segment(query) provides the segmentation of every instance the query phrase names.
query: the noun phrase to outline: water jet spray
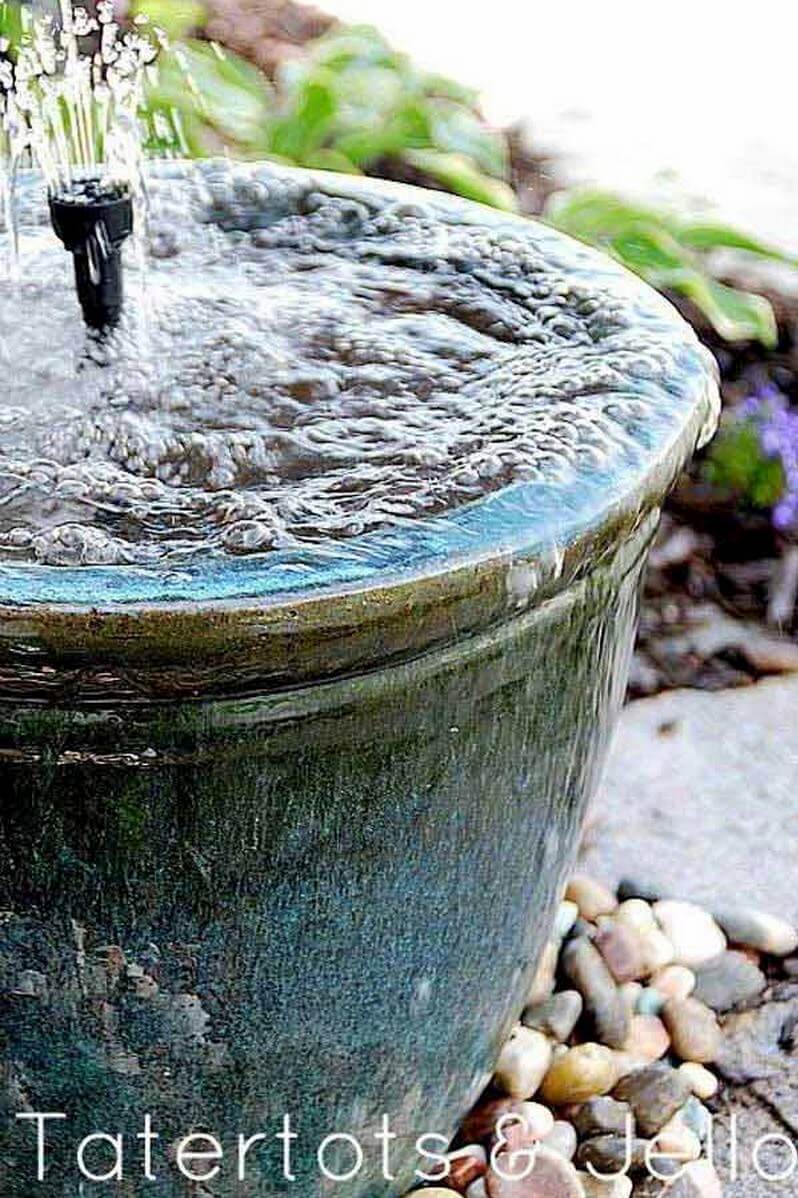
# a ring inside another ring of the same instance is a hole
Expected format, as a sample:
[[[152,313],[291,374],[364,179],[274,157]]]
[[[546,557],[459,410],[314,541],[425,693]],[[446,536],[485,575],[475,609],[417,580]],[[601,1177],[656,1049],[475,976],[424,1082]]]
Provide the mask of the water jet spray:
[[[75,181],[68,188],[51,194],[49,203],[53,228],[65,247],[73,256],[77,292],[86,325],[92,329],[101,331],[115,327],[119,322],[124,302],[122,246],[133,230],[133,204],[130,192],[126,184],[104,183],[96,177]]]

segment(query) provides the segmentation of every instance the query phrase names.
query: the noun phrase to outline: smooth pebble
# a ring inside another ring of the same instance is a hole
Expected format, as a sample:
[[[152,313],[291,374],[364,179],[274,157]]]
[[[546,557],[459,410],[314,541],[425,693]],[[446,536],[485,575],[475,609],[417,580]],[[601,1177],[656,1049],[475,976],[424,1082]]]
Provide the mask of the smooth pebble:
[[[668,1000],[662,1012],[663,1021],[670,1035],[674,1052],[684,1061],[706,1064],[716,1060],[720,1052],[722,1041],[722,1034],[715,1012],[697,999],[692,997],[684,1000]]]
[[[615,895],[605,886],[589,876],[582,874],[577,874],[571,879],[566,890],[565,898],[577,905],[580,915],[588,921],[595,921],[599,916],[612,914],[618,908],[618,901]]]
[[[675,963],[692,968],[703,964],[724,952],[727,946],[726,937],[712,916],[706,910],[692,903],[674,900],[661,900],[654,905],[654,913],[663,931],[673,948]]]
[[[689,1082],[693,1095],[702,1100],[707,1100],[715,1096],[719,1088],[719,1081],[715,1074],[704,1066],[696,1062],[685,1062],[680,1066],[678,1072]]]
[[[798,929],[792,924],[778,917],[754,910],[742,909],[738,911],[722,912],[716,918],[731,942],[774,956],[781,957],[789,956],[798,949]]]
[[[519,1099],[530,1099],[537,1091],[550,1066],[552,1057],[552,1045],[542,1032],[518,1025],[502,1049],[495,1071],[495,1082],[498,1088],[511,1097]]]
[[[613,1087],[617,1074],[613,1051],[605,1046],[589,1042],[571,1048],[555,1060],[544,1080],[541,1092],[544,1101],[554,1106],[584,1102],[592,1097],[605,1094]]]

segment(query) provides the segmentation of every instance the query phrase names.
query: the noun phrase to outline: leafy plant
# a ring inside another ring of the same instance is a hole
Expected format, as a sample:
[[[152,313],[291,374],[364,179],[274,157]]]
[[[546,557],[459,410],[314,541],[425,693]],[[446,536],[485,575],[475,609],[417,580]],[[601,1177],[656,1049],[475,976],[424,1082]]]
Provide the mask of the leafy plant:
[[[777,340],[776,322],[771,305],[764,297],[725,285],[713,273],[710,253],[723,249],[743,252],[758,258],[798,265],[796,260],[722,223],[681,219],[657,209],[632,204],[611,193],[591,190],[569,193],[551,200],[545,218],[559,229],[604,250],[660,290],[676,292],[693,302],[725,341],[757,340],[767,347],[773,347]]]
[[[284,66],[272,90],[259,72],[236,56],[194,39],[164,49],[157,77],[149,89],[145,117],[149,126],[151,149],[157,152],[180,152],[198,156],[219,150],[220,143],[243,157],[267,157],[293,164],[355,173],[374,172],[389,161],[424,173],[450,191],[503,209],[516,209],[515,195],[507,183],[509,155],[505,136],[486,127],[476,111],[474,94],[453,82],[417,69],[408,57],[393,50],[377,31],[363,26],[335,30],[314,42],[307,55]],[[146,12],[154,0],[142,0]]]

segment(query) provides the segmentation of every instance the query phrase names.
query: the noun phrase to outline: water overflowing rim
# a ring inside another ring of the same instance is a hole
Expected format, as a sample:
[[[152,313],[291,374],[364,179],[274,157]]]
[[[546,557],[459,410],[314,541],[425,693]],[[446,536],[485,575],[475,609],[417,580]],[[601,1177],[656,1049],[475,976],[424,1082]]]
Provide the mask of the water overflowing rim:
[[[203,693],[216,689],[216,662],[235,675],[288,683],[348,672],[409,655],[527,609],[567,587],[596,561],[611,555],[648,520],[692,453],[713,432],[719,407],[715,365],[685,324],[682,353],[665,390],[651,383],[645,427],[636,430],[633,452],[619,455],[610,467],[578,472],[573,484],[518,483],[431,520],[414,521],[308,552],[280,551],[257,557],[213,560],[177,568],[0,566],[0,698],[23,677],[41,682],[40,667],[70,674],[94,657],[100,662],[140,662],[145,673],[165,669],[164,686],[170,689],[169,669],[180,669],[181,688]],[[662,297],[609,259],[546,227],[466,201],[398,184],[280,168],[279,172],[333,195],[421,203],[458,221],[494,226],[524,238],[534,228],[536,244],[575,256],[598,275],[666,337],[682,319]],[[153,169],[168,174],[172,163]]]
[[[648,506],[648,496],[657,501],[696,446],[712,432],[719,402],[710,359],[696,341],[686,349],[671,385],[680,402],[660,422],[653,404],[633,468],[580,473],[572,486],[547,483],[516,484],[433,519],[397,523],[393,528],[337,542],[326,549],[272,551],[266,555],[152,567],[118,565],[67,567],[26,564],[0,566],[0,604],[46,606],[97,611],[133,606],[167,608],[176,605],[262,605],[363,588],[381,588],[396,580],[433,575],[496,557],[544,558],[553,545],[562,549],[575,543],[618,505]],[[492,226],[528,236],[532,227],[539,244],[574,246],[572,239],[540,224],[454,197],[402,184],[280,167],[278,174],[310,181],[326,194],[420,202],[464,222]],[[636,277],[594,250],[579,246],[583,260],[592,258],[604,280],[613,274],[618,294],[665,330],[682,320],[670,305]],[[154,176],[187,167],[184,163],[151,163]]]

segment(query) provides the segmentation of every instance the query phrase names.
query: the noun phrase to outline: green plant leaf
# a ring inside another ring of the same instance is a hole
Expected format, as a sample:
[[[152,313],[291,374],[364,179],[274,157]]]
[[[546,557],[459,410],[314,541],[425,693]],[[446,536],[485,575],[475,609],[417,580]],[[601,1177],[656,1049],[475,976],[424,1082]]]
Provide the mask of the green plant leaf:
[[[335,149],[323,148],[308,154],[305,164],[308,168],[358,175],[362,173],[355,164],[344,154]]]
[[[685,295],[697,305],[720,335],[729,342],[756,340],[768,348],[774,348],[778,342],[778,330],[772,306],[766,298],[746,291],[734,289],[708,277],[695,273],[683,290]]]
[[[431,99],[428,104],[431,143],[438,149],[463,154],[472,159],[480,169],[497,178],[506,179],[509,172],[509,153],[506,138],[488,127],[475,113],[459,104],[440,99]]]
[[[131,18],[144,17],[151,24],[163,30],[170,40],[181,39],[204,27],[207,16],[206,4],[201,0],[135,0],[130,13]]]
[[[757,508],[770,509],[782,498],[785,486],[785,475],[781,460],[777,457],[769,457],[764,454],[756,428],[751,421],[740,421],[733,418],[725,421],[711,447],[703,469],[704,477],[714,486]]]
[[[482,174],[471,160],[457,153],[448,153],[430,149],[408,150],[404,155],[405,160],[455,194],[507,211],[517,211],[518,204],[515,194],[507,184]]]
[[[734,240],[738,249],[761,247],[755,240],[720,226],[689,224],[656,209],[627,202],[611,193],[588,190],[556,197],[547,208],[546,217],[556,228],[607,251],[658,289],[676,291],[689,299],[701,310],[720,336],[729,341],[757,340],[767,347],[775,346],[778,335],[774,313],[768,299],[723,284],[713,277],[705,249],[718,247],[723,240],[729,249]]]
[[[682,245],[701,252],[723,249],[738,250],[761,258],[798,266],[798,259],[760,241],[730,226],[711,222],[671,222],[670,226],[674,235]]]
[[[270,143],[273,152],[299,163],[304,163],[309,155],[320,148],[336,114],[338,105],[333,82],[328,78],[318,73],[301,85],[292,111],[275,122],[272,130]]]
[[[145,112],[168,114],[173,111],[178,114],[184,129],[191,128],[190,149],[195,156],[219,150],[218,138],[237,146],[245,154],[264,148],[265,134],[271,120],[272,108],[271,95],[265,79],[257,69],[226,53],[222,54],[209,44],[201,42],[187,42],[161,55],[154,81],[149,87]],[[201,149],[197,145],[198,134],[203,126],[218,137],[200,137]]]

